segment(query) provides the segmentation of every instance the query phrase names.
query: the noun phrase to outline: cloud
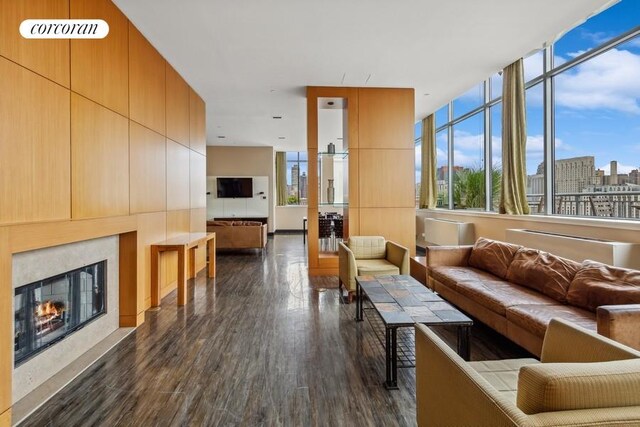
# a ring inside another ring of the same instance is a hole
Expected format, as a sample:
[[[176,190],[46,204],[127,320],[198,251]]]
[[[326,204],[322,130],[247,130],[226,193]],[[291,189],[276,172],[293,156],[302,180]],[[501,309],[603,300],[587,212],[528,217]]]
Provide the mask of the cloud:
[[[627,174],[631,172],[632,170],[640,168],[637,166],[631,166],[618,163],[617,166],[617,170],[618,174]],[[605,175],[610,175],[610,163],[607,163],[607,164],[597,168],[597,169],[601,169],[605,171]]]
[[[626,50],[612,49],[557,76],[555,83],[555,99],[558,106],[576,110],[592,110],[603,109],[633,114],[640,114],[640,106],[638,102],[640,95],[640,56]]]

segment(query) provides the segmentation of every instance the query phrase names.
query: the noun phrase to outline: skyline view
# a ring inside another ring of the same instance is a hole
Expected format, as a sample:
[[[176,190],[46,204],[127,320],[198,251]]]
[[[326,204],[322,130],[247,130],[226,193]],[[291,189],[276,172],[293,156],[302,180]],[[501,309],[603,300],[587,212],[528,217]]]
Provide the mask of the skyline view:
[[[608,175],[610,161],[618,161],[618,173],[628,173],[640,166],[640,37],[636,37],[591,59],[554,76],[555,140],[555,155],[557,160],[585,156],[595,156],[595,169],[601,169]],[[554,44],[554,67],[566,62],[637,26],[640,21],[640,1],[624,0],[568,32]],[[454,138],[454,165],[469,168],[482,168],[484,160],[484,120],[481,112],[453,126]],[[543,157],[543,102],[542,83],[527,89],[527,175],[534,175]],[[453,101],[454,119],[483,104],[483,84],[478,84]],[[490,109],[492,124],[492,164],[499,168],[501,159],[501,102]],[[525,80],[530,81],[543,73],[543,52],[539,51],[524,59]],[[436,134],[438,167],[447,166],[447,129]],[[492,100],[502,94],[502,78],[497,74],[491,78]],[[447,105],[436,112],[436,127],[440,128],[447,120]],[[420,181],[420,147],[416,151],[416,182]],[[416,139],[421,136],[421,121],[414,126]]]

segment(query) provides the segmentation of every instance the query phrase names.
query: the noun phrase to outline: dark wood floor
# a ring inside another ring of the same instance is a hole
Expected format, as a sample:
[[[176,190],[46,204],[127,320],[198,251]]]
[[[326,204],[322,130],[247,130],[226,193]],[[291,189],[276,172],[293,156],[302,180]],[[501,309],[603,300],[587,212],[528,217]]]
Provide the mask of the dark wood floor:
[[[161,311],[147,313],[144,324],[31,416],[21,425],[30,426],[192,426],[279,426],[408,426],[415,425],[415,369],[400,369],[398,391],[388,391],[381,385],[384,375],[384,351],[368,322],[355,323],[355,304],[345,305],[339,302],[336,277],[308,279],[306,264],[306,250],[299,235],[277,235],[269,244],[265,253],[251,251],[218,255],[218,278],[208,282],[202,273],[190,286],[190,303],[184,308],[176,308],[175,292],[164,299]],[[479,360],[523,356],[525,351],[479,324],[472,329],[472,359]],[[452,344],[456,341],[454,332],[445,330],[440,334]]]

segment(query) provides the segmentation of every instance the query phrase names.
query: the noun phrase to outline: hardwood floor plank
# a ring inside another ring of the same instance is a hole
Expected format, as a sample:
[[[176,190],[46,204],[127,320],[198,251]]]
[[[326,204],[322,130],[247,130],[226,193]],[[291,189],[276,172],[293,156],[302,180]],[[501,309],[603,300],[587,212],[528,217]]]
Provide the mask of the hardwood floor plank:
[[[298,236],[278,235],[271,239],[265,252],[251,250],[217,254],[217,279],[207,279],[205,270],[188,284],[187,306],[177,307],[175,291],[163,300],[160,311],[146,313],[146,322],[37,411],[24,421],[23,426],[257,426],[411,426],[415,425],[415,372],[413,368],[398,370],[399,391],[387,391],[382,385],[385,369],[383,348],[368,322],[355,322],[355,304],[345,305],[339,302],[336,277],[307,277],[306,248]],[[472,333],[472,359],[481,360],[524,356],[524,351],[482,325],[476,325]],[[453,346],[456,341],[456,329],[441,328],[438,333]]]

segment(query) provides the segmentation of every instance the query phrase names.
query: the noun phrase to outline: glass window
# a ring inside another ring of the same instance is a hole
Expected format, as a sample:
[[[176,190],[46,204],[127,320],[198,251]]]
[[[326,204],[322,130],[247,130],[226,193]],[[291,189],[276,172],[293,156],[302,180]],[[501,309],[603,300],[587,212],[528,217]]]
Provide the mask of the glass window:
[[[287,205],[307,205],[308,183],[308,171],[307,152],[286,152],[287,164],[287,169],[286,173],[287,179]]]
[[[502,174],[502,103],[499,103],[491,107],[490,111],[491,117],[491,150],[492,160],[491,183],[492,187],[491,204],[491,209],[494,211],[498,211],[500,198],[500,190]]]
[[[435,112],[435,124],[436,128],[439,128],[445,124],[449,122],[448,111],[448,104],[445,105]]]
[[[484,102],[484,84],[480,83],[469,90],[453,101],[453,109],[454,117],[459,117],[481,106]]]
[[[421,170],[422,166],[421,157],[422,142],[421,138],[422,128],[422,121],[418,121],[420,122],[415,123],[414,130],[415,154],[415,192],[416,206],[419,206],[419,199],[421,184]]]
[[[557,66],[564,62],[611,40],[615,37],[632,29],[640,23],[640,3],[636,0],[623,0],[600,13],[590,18],[585,22],[566,33],[558,40],[554,44],[554,66]]]
[[[503,82],[502,76],[502,72],[498,73],[497,73],[491,77],[491,92],[490,97],[492,100],[498,98],[502,96]]]
[[[530,55],[523,59],[524,76],[525,82],[528,82],[543,74],[544,70],[544,50],[538,50],[538,51]]]
[[[544,120],[543,97],[543,84],[538,84],[526,90],[526,108],[527,130],[526,157],[527,183],[527,197],[529,204],[531,214],[541,214],[545,212],[544,201],[544,190],[545,186],[544,175]]]
[[[485,209],[484,145],[484,122],[482,113],[478,113],[453,126],[454,165],[453,170],[453,196],[455,209]]]
[[[555,99],[555,181],[556,213],[568,215],[638,218],[638,209],[634,207],[640,205],[640,182],[637,177],[640,163],[640,60],[639,37],[577,65],[554,77]]]
[[[436,134],[437,167],[437,177],[436,175],[437,182],[438,194],[437,207],[448,208],[449,204],[448,190],[449,186],[448,165],[448,157],[449,153],[448,144],[448,136],[449,132],[447,127]]]

